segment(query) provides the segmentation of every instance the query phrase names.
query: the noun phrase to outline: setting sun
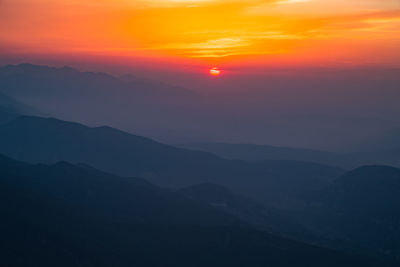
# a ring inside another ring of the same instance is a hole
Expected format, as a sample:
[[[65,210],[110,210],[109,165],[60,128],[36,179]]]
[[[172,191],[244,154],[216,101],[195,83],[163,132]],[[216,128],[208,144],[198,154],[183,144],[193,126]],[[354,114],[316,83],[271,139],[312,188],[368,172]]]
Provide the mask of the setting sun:
[[[215,76],[219,76],[221,74],[221,70],[219,68],[215,67],[214,67],[209,71],[210,73],[210,75]]]

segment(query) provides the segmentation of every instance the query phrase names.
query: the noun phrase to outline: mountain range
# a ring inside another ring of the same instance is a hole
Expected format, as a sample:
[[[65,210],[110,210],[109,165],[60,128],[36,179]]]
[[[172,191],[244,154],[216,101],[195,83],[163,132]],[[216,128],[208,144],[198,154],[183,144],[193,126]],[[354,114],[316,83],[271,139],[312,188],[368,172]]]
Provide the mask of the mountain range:
[[[175,266],[294,266],[387,266],[381,262],[304,244],[278,237],[252,229],[230,215],[222,212],[209,205],[204,205],[176,193],[152,185],[140,179],[119,177],[101,172],[85,165],[74,165],[67,163],[60,163],[53,165],[32,165],[12,160],[2,156],[0,160],[0,184],[1,198],[0,205],[4,218],[1,222],[2,236],[2,264],[9,266]]]
[[[136,78],[117,77],[104,73],[82,72],[67,66],[59,68],[26,64],[8,65],[0,68],[0,92],[38,109],[44,113],[59,118],[95,125],[113,125],[149,136],[156,135],[174,135],[174,130],[171,125],[175,126],[182,122],[190,123],[188,116],[192,113],[191,108],[195,102],[201,101],[201,97],[197,93],[185,88],[165,84],[161,82]],[[168,117],[168,124],[164,121]],[[185,109],[188,112],[180,112]]]
[[[0,66],[0,92],[34,108],[49,116],[93,126],[106,125],[159,140],[166,143],[212,142],[269,144],[274,146],[299,147],[337,151],[341,150],[346,151],[356,143],[366,140],[385,130],[398,126],[397,92],[398,78],[398,70],[388,70],[379,74],[379,78],[366,81],[364,72],[351,71],[344,73],[314,70],[302,77],[287,79],[280,75],[270,75],[264,83],[258,84],[253,81],[242,82],[238,77],[226,84],[229,80],[212,81],[214,85],[221,84],[222,88],[206,87],[195,91],[190,88],[198,88],[197,84],[188,84],[187,88],[166,84],[153,79],[142,79],[131,75],[117,76],[104,73],[81,71],[67,66],[58,68],[28,64]],[[379,114],[370,111],[369,106],[380,105]],[[323,81],[313,78],[320,75],[327,75]],[[360,97],[365,91],[372,97]],[[386,88],[384,94],[376,88]],[[348,88],[348,84],[355,85]]]
[[[0,209],[4,218],[0,223],[2,264],[6,266],[280,266],[390,266],[397,266],[400,261],[400,218],[397,214],[400,207],[400,169],[392,166],[400,166],[399,130],[393,129],[369,139],[360,138],[360,144],[356,150],[337,152],[282,146],[213,142],[189,142],[179,137],[180,145],[171,145],[141,135],[147,133],[182,136],[184,129],[190,129],[202,139],[222,120],[233,125],[247,117],[230,111],[216,112],[214,100],[188,89],[128,75],[117,77],[103,73],[81,72],[69,67],[56,68],[24,64],[0,67]],[[130,132],[107,126],[107,121]],[[221,133],[229,133],[228,126]]]
[[[299,195],[322,188],[327,185],[335,178],[344,172],[342,169],[326,165],[296,161],[271,160],[260,162],[250,162],[225,159],[209,153],[178,148],[160,143],[144,137],[134,135],[109,127],[100,127],[92,128],[76,123],[49,118],[22,116],[0,126],[0,152],[15,159],[35,163],[55,163],[59,161],[67,161],[73,163],[85,163],[105,171],[125,176],[133,176],[142,177],[160,185],[174,187],[179,187],[208,182],[224,185],[234,192],[250,196],[265,203],[292,201]]]
[[[348,168],[349,164],[342,154],[324,151],[308,149],[285,147],[280,147],[267,145],[245,144],[221,143],[206,143],[190,143],[177,145],[180,147],[213,153],[222,157],[230,159],[234,159],[250,161],[281,160],[293,160],[311,162],[343,167],[344,168]]]
[[[294,160],[319,163],[347,169],[357,168],[363,165],[378,164],[400,167],[400,134],[398,130],[393,130],[361,143],[353,152],[332,152],[300,148],[280,147],[266,145],[246,144],[218,143],[191,143],[177,145],[180,147],[208,152],[218,155],[225,158],[252,161],[279,160]]]

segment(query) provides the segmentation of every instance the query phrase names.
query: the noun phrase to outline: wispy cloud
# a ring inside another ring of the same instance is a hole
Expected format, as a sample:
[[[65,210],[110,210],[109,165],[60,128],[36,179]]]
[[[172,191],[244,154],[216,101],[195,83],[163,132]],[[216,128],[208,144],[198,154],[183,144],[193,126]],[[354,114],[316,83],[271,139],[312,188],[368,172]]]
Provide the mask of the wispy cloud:
[[[2,30],[0,41],[35,50],[46,50],[50,47],[62,50],[80,49],[96,51],[128,51],[140,54],[144,51],[187,57],[207,57],[214,58],[238,55],[294,54],[319,40],[332,45],[339,40],[351,43],[360,40],[370,40],[376,43],[392,46],[400,42],[400,1],[396,0],[235,0],[1,0],[0,5],[0,25],[6,25]],[[312,53],[324,54],[322,45]],[[380,53],[381,47],[375,47],[376,53]]]

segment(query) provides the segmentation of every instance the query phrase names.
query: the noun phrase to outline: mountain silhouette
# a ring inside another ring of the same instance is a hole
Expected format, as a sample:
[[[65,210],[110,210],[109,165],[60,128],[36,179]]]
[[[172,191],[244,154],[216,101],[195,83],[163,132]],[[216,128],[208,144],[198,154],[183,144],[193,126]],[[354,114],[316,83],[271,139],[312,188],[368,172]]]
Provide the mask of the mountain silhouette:
[[[379,152],[382,151],[392,151],[396,150],[399,151],[400,149],[400,128],[394,128],[389,130],[388,130],[376,135],[373,137],[359,144],[358,145],[358,150],[361,150],[362,152],[369,151]]]
[[[179,187],[208,182],[224,185],[234,192],[250,196],[263,201],[270,201],[294,198],[306,192],[319,189],[327,185],[335,178],[344,172],[341,169],[325,165],[295,161],[266,161],[258,163],[224,159],[209,153],[178,148],[160,143],[144,137],[134,135],[109,127],[101,127],[91,128],[80,124],[54,119],[24,116],[16,119],[6,124],[0,125],[0,153],[24,161],[36,163],[54,163],[60,161],[66,161],[74,163],[85,163],[105,171],[125,176],[131,176],[142,177],[158,184],[166,186]]]
[[[400,236],[400,216],[398,212],[400,208],[400,197],[399,193],[400,185],[400,169],[386,166],[365,166],[346,173],[325,189],[316,194],[311,202],[318,204],[307,208],[302,217],[308,219],[310,227],[328,236],[343,240],[348,244],[353,245],[361,250],[373,252],[378,252],[382,255],[399,260]]]
[[[307,149],[284,147],[271,146],[267,145],[245,144],[215,143],[190,143],[188,144],[178,145],[181,147],[203,151],[210,152],[225,158],[253,161],[276,160],[290,160],[305,161],[342,167],[348,167],[349,165],[344,155],[337,153]]]
[[[2,264],[9,266],[173,266],[294,266],[385,266],[384,264],[373,260],[353,256],[281,238],[248,228],[229,215],[205,205],[200,204],[178,194],[154,186],[140,179],[119,177],[101,172],[87,166],[73,165],[65,162],[52,165],[29,165],[0,156],[0,206],[4,217],[1,221],[2,247]]]
[[[322,149],[347,150],[355,143],[370,137],[383,129],[389,129],[398,118],[396,97],[385,98],[377,88],[385,87],[389,91],[397,92],[398,76],[397,70],[379,73],[379,79],[366,82],[363,73],[355,70],[352,76],[345,73],[328,73],[328,81],[317,80],[310,76],[287,79],[279,75],[271,75],[267,84],[262,83],[262,87],[269,86],[269,90],[259,90],[252,81],[248,80],[249,84],[243,84],[239,77],[232,77],[221,84],[225,90],[206,88],[199,90],[199,84],[192,85],[196,91],[174,85],[170,85],[154,80],[161,77],[155,74],[153,79],[146,79],[124,75],[120,77],[98,72],[87,72],[68,67],[53,67],[27,64],[0,66],[0,92],[37,109],[47,116],[83,123],[89,125],[107,125],[172,144],[178,144],[194,142],[250,142],[262,144],[281,145]],[[386,111],[389,101],[394,113],[383,113],[379,116],[370,114],[369,106],[376,104],[373,99],[386,99],[380,104]],[[366,91],[371,92],[374,97],[364,98],[361,104],[357,96]],[[351,88],[353,99],[343,102],[343,95],[348,93]],[[346,80],[337,80],[336,75],[342,76],[345,74]],[[297,92],[310,92],[300,96]],[[321,94],[322,87],[326,94]]]
[[[79,205],[80,209],[86,210],[100,218],[104,217],[108,220],[124,223],[160,224],[167,225],[172,224],[221,225],[235,225],[239,226],[243,224],[232,216],[227,215],[178,195],[153,185],[141,179],[133,178],[124,178],[102,172],[86,165],[75,165],[65,162],[60,162],[53,165],[31,165],[14,161],[1,155],[0,162],[0,169],[5,176],[2,181],[30,192],[51,196],[69,205]]]
[[[280,211],[262,204],[247,197],[244,197],[233,193],[226,188],[220,185],[207,183],[209,184],[200,184],[187,187],[178,190],[178,192],[190,198],[217,208],[222,210],[235,216],[259,229],[282,236],[285,236],[299,240],[311,240],[312,236],[309,231]]]
[[[7,122],[23,114],[29,115],[30,114],[34,115],[33,114],[35,113],[32,108],[28,107],[27,105],[23,104],[16,100],[4,94],[0,93],[0,124],[3,123]]]
[[[137,79],[122,79],[105,73],[91,72],[82,72],[70,67],[57,68],[27,64],[0,66],[0,92],[10,96],[39,110],[46,114],[60,118],[96,125],[115,125],[121,128],[127,129],[144,134],[161,135],[168,136],[179,125],[185,126],[184,122],[190,123],[188,116],[189,112],[182,112],[183,109],[191,110],[194,102],[200,101],[201,97],[196,93],[188,89],[151,80]],[[168,118],[168,124],[165,123],[165,118]]]
[[[354,150],[355,150],[352,154],[353,158],[357,158],[365,165],[389,165],[395,167],[400,167],[400,129],[395,128],[388,131],[386,131],[358,144]]]
[[[225,158],[252,161],[275,160],[292,160],[312,162],[334,166],[347,169],[353,169],[361,166],[375,164],[388,165],[396,167],[400,167],[400,136],[399,131],[394,130],[388,132],[381,136],[370,140],[355,151],[349,152],[336,153],[324,151],[285,147],[279,147],[266,145],[244,144],[212,143],[191,143],[178,145],[179,147],[198,150],[213,153]]]

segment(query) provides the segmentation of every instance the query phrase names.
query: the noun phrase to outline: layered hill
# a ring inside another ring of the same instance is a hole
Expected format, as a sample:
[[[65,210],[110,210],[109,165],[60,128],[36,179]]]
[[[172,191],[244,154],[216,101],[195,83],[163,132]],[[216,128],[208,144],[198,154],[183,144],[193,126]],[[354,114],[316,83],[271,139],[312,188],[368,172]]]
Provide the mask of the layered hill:
[[[346,173],[325,189],[316,194],[311,201],[312,205],[305,211],[301,217],[309,221],[309,227],[317,231],[326,236],[340,240],[345,241],[343,245],[353,245],[364,251],[379,252],[384,255],[397,259],[400,257],[399,251],[400,247],[400,218],[399,214],[400,204],[400,169],[386,166],[365,166]]]
[[[110,127],[102,127],[92,128],[79,124],[55,119],[23,116],[16,119],[6,124],[0,125],[0,152],[11,157],[24,161],[36,163],[54,163],[60,161],[66,161],[74,163],[85,163],[105,171],[126,176],[136,176],[146,178],[160,185],[178,187],[208,182],[224,185],[236,192],[251,196],[264,201],[272,201],[298,197],[297,195],[324,187],[343,172],[341,169],[325,165],[295,161],[276,161],[250,162],[224,159],[209,153],[178,148],[160,143],[144,137],[132,135]]]
[[[203,151],[210,152],[225,158],[232,159],[252,161],[277,160],[292,160],[314,162],[322,164],[326,164],[336,166],[347,167],[351,164],[346,159],[345,155],[329,152],[316,150],[297,148],[271,146],[267,145],[245,144],[217,143],[190,143],[188,144],[178,145],[181,147]]]
[[[15,161],[5,157],[0,157],[0,206],[4,217],[1,221],[2,249],[2,264],[9,266],[173,266],[282,266],[384,266],[382,263],[288,240],[250,229],[231,216],[206,205],[202,205],[180,195],[154,186],[139,179],[118,177],[101,172],[86,166],[79,166],[66,163],[60,163],[53,165],[31,165]]]

